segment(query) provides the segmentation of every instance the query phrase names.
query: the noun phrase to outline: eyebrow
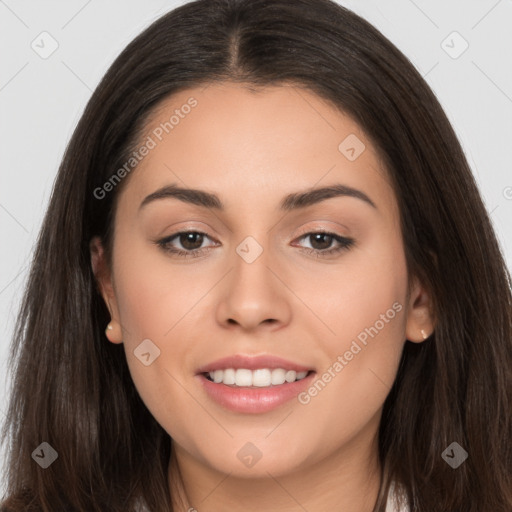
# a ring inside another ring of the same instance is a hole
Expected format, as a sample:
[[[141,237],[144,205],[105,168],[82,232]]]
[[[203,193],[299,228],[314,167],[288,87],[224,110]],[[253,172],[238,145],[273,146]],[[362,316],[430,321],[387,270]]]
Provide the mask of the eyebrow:
[[[363,192],[357,189],[341,184],[336,184],[330,186],[318,188],[314,188],[299,192],[292,193],[284,197],[279,206],[280,210],[285,211],[290,211],[305,208],[331,198],[338,197],[351,197],[359,199],[377,210],[375,203]],[[212,193],[197,189],[183,188],[175,184],[171,184],[163,187],[148,195],[141,203],[139,210],[150,203],[157,200],[169,198],[174,198],[187,203],[221,211],[225,211],[225,206],[217,195]]]

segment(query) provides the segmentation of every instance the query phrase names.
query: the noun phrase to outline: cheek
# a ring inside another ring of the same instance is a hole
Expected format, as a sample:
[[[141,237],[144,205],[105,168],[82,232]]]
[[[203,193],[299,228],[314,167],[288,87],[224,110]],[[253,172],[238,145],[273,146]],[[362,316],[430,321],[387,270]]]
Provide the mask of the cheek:
[[[327,413],[329,417],[328,428],[340,429],[353,428],[362,428],[367,420],[378,412],[391,388],[396,375],[405,337],[405,306],[407,279],[404,253],[400,238],[396,237],[390,241],[380,237],[346,261],[347,265],[335,279],[326,280],[327,297],[318,295],[318,308],[325,323],[329,325],[331,331],[320,342],[328,359],[313,386],[307,390],[300,401],[308,411],[307,417],[316,418]],[[351,417],[351,422],[346,421],[347,417]]]
[[[407,275],[405,257],[400,234],[395,232],[376,231],[357,247],[343,255],[337,264],[331,265],[320,265],[316,263],[296,277],[294,290],[299,297],[303,297],[309,309],[313,314],[304,316],[309,319],[311,339],[319,340],[331,357],[349,348],[352,341],[361,334],[359,339],[364,342],[365,336],[370,337],[369,330],[375,335],[375,326],[382,341],[381,348],[386,347],[388,339],[396,344],[400,344],[402,340],[401,334],[405,331],[404,315],[399,312],[405,310],[405,304],[407,285]]]
[[[128,342],[132,344],[143,338],[154,336],[158,340],[171,338],[173,327],[204,293],[204,280],[196,279],[190,271],[184,271],[185,266],[175,264],[158,248],[148,241],[139,239],[132,234],[129,244],[125,237],[119,235],[116,257],[114,263],[116,296],[123,325]],[[123,249],[129,246],[129,252]]]
[[[193,371],[191,329],[200,325],[201,306],[200,301],[206,290],[210,289],[218,278],[215,273],[202,273],[202,277],[182,270],[183,266],[171,264],[167,258],[146,242],[130,241],[129,247],[119,235],[114,259],[116,296],[123,332],[123,343],[131,377],[142,399],[156,420],[175,436],[179,437],[179,432],[186,429],[187,421],[194,422],[194,418],[189,418],[190,398],[182,386],[190,385],[183,380]],[[177,415],[170,412],[176,410],[185,411]],[[149,352],[149,358],[141,356]],[[130,247],[129,252],[123,248]]]

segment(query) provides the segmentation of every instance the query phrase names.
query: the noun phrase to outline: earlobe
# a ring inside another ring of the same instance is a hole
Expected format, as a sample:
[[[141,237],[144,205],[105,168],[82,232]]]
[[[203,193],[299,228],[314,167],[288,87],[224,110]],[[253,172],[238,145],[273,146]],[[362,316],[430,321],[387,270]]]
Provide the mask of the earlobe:
[[[408,310],[406,324],[406,339],[414,343],[420,343],[428,339],[434,330],[434,320],[432,312],[432,299],[423,286],[416,279],[416,283],[411,294],[408,306]]]

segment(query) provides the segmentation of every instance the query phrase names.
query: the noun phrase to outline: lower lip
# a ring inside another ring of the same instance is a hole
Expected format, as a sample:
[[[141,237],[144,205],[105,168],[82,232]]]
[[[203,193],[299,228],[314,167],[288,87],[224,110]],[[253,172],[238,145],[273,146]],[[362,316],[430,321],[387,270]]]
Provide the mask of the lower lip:
[[[222,406],[232,411],[244,413],[263,413],[277,408],[297,396],[302,391],[310,385],[316,373],[312,370],[305,378],[291,383],[267,387],[233,387],[220,383],[215,383],[207,379],[205,375],[201,374],[195,376],[200,379],[201,384],[209,397]]]

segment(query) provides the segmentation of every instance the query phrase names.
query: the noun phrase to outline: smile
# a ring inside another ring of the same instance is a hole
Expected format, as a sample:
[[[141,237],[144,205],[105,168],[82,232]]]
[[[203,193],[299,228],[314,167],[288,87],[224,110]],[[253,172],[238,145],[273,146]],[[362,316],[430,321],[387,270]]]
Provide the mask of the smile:
[[[271,368],[264,368],[253,370],[241,368],[237,369],[231,368],[211,371],[206,374],[206,378],[215,383],[220,383],[231,386],[240,387],[257,387],[261,388],[282,385],[286,382],[290,383],[304,379],[307,375],[308,371],[297,372],[293,370],[288,370],[281,368],[269,369]]]

